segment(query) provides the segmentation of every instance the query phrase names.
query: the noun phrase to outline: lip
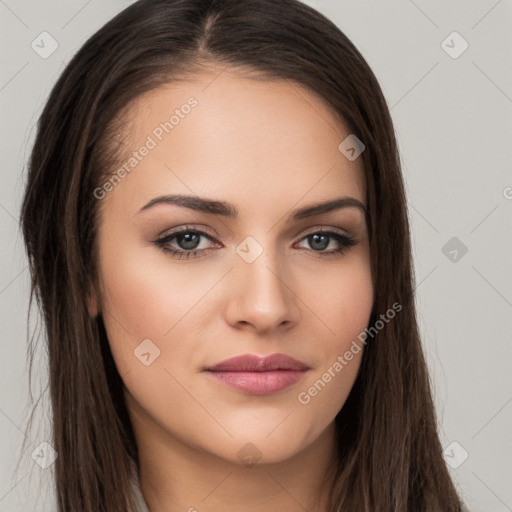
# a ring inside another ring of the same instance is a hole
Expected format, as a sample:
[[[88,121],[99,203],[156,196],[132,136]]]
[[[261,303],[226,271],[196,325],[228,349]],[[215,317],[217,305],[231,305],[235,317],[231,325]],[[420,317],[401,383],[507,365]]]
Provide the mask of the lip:
[[[247,355],[237,356],[223,361],[213,366],[205,368],[206,372],[218,382],[234,389],[255,395],[266,395],[278,392],[298,382],[310,368],[302,362],[283,354],[274,354],[264,357],[248,354]]]

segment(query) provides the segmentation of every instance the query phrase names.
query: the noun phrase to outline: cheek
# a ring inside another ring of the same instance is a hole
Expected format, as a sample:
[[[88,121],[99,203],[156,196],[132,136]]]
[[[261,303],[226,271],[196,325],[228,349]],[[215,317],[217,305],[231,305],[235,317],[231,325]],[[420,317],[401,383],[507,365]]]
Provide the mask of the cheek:
[[[315,344],[317,348],[314,354],[318,363],[309,377],[297,394],[297,402],[317,418],[319,424],[329,423],[342,407],[351,390],[358,373],[364,349],[364,339],[362,335],[367,327],[372,311],[374,296],[369,260],[365,258],[356,258],[317,276],[309,294],[304,290],[301,296],[307,297],[306,303],[311,309],[315,319]]]
[[[329,351],[342,349],[367,326],[373,305],[374,296],[369,259],[365,251],[350,256],[339,262],[315,272],[301,272],[306,278],[301,278],[299,295],[311,311],[312,318],[316,318],[319,337],[322,341],[323,349]]]
[[[112,353],[120,375],[138,375],[141,370],[141,362],[136,356],[146,346],[152,354],[159,354],[150,367],[178,368],[178,374],[190,365],[195,353],[193,346],[213,314],[204,315],[204,308],[210,308],[218,317],[219,303],[209,303],[208,293],[227,270],[217,267],[212,271],[211,265],[192,266],[182,262],[172,262],[166,254],[118,237],[114,240],[104,239],[100,259],[102,281],[103,317]],[[145,372],[144,376],[151,379],[155,372]]]
[[[127,372],[132,366],[138,367],[140,363],[135,357],[137,348],[145,340],[150,340],[158,349],[152,350],[157,352],[162,349],[162,338],[186,312],[188,302],[194,299],[194,293],[188,292],[193,286],[189,288],[183,286],[178,275],[169,272],[169,267],[161,264],[147,247],[138,248],[133,242],[129,244],[118,237],[114,240],[104,239],[100,256],[100,264],[102,284],[102,309],[105,326],[113,355],[121,375]]]

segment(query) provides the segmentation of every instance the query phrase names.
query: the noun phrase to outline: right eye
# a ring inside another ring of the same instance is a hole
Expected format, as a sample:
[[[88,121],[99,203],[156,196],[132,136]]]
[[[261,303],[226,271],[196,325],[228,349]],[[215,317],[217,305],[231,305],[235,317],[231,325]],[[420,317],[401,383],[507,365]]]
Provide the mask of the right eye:
[[[184,227],[162,236],[153,242],[164,251],[177,258],[186,258],[195,257],[212,248],[210,247],[201,247],[201,238],[206,238],[210,240],[214,240],[212,236],[205,232],[196,228]],[[219,241],[215,243],[219,246]]]

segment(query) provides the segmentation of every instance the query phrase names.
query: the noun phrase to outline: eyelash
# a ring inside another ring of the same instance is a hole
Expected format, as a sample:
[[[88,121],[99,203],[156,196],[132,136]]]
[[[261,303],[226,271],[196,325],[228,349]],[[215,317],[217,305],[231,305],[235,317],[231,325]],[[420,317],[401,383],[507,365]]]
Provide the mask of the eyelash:
[[[169,248],[168,244],[178,236],[184,234],[189,234],[191,233],[207,237],[208,238],[214,240],[213,236],[199,229],[190,226],[186,226],[157,239],[153,242],[156,246],[162,249],[165,253],[169,253],[174,257],[179,259],[195,257],[200,253],[211,250],[212,249],[202,249],[188,250]],[[328,251],[311,249],[312,253],[317,253],[322,257],[336,256],[344,254],[347,249],[357,244],[357,240],[353,237],[349,235],[340,233],[330,230],[320,228],[310,232],[303,236],[300,241],[304,240],[313,235],[318,234],[328,235],[336,240],[340,244],[340,248]]]

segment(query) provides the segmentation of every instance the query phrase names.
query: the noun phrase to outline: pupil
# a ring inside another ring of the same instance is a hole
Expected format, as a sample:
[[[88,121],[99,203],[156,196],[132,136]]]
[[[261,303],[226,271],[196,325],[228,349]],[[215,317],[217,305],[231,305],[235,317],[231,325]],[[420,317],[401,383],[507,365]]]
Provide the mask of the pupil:
[[[183,249],[195,249],[199,244],[200,235],[196,233],[187,233],[185,234],[178,235],[177,240],[179,246]]]
[[[310,236],[310,243],[312,248],[321,250],[326,248],[328,245],[328,235],[319,234],[315,234]],[[321,242],[320,239],[324,239]]]

